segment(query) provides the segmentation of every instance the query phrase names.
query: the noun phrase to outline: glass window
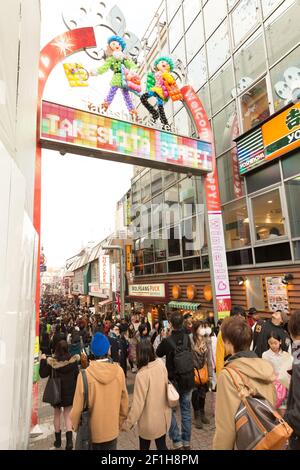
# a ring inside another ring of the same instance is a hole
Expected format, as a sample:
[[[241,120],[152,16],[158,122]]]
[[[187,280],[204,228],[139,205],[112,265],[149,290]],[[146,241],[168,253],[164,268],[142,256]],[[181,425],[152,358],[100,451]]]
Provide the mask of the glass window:
[[[274,64],[279,59],[299,41],[299,29],[300,5],[298,1],[291,0],[287,0],[279,9],[275,11],[273,15],[268,19],[265,25],[266,31],[266,37],[268,54],[270,65]]]
[[[154,196],[160,192],[162,191],[162,176],[163,178],[162,172],[161,170],[153,169],[151,171],[151,176],[152,184],[151,186],[152,196]]]
[[[219,185],[221,201],[223,203],[225,203],[238,198],[244,195],[244,181],[241,177],[239,171],[239,166],[237,156],[236,147],[229,152],[218,158],[217,159],[217,165]]]
[[[240,250],[229,252],[226,253],[228,266],[249,265],[253,264],[253,258],[252,251],[253,250],[250,249],[246,250]]]
[[[167,229],[168,239],[168,251],[169,257],[179,256],[181,255],[180,238],[180,232],[179,225]]]
[[[294,255],[296,260],[300,260],[300,241],[297,241],[293,243],[294,251]]]
[[[250,193],[254,192],[272,185],[278,183],[281,179],[279,163],[277,162],[270,165],[264,167],[264,168],[252,173],[246,177],[247,187],[247,192]]]
[[[211,112],[209,100],[209,94],[208,85],[206,85],[202,87],[197,93],[208,116],[209,117],[211,117]]]
[[[210,81],[211,92],[212,112],[214,114],[222,108],[232,99],[232,91],[234,88],[234,80],[232,66],[232,62],[230,61],[224,65],[219,73]]]
[[[223,23],[208,41],[207,44],[208,61],[209,75],[212,76],[224,63],[230,56],[229,36],[228,31],[228,24],[226,19]]]
[[[203,8],[205,28],[205,33],[207,39],[222,21],[225,17],[227,13],[226,0],[210,0]]]
[[[292,237],[300,237],[300,212],[298,204],[300,200],[300,177],[297,177],[291,180],[290,180],[285,184],[287,200],[289,215],[290,224]],[[299,167],[297,171],[300,171]]]
[[[279,190],[277,189],[262,195],[252,198],[252,207],[254,223],[255,224],[256,240],[267,240],[274,241],[280,236],[285,235],[284,217],[282,211],[280,195]]]
[[[176,272],[181,272],[182,270],[182,260],[178,260],[174,261],[168,262],[168,267],[169,273]]]
[[[223,207],[223,214],[225,237],[225,243],[228,250],[244,247],[250,245],[250,239],[249,218],[245,199],[237,201]]]
[[[259,9],[257,4],[257,0],[241,0],[237,6],[233,11],[231,15],[232,19],[232,25],[233,29],[234,41],[235,45],[239,44],[242,40],[250,31],[255,25],[258,21],[259,16]]]
[[[150,171],[148,171],[142,176],[140,180],[141,184],[141,202],[143,203],[147,201],[151,196],[151,176]]]
[[[218,155],[222,154],[232,146],[232,136],[231,131],[235,116],[237,115],[236,110],[235,102],[234,101],[225,108],[213,118],[213,124],[215,143],[217,156]]]
[[[166,260],[167,256],[167,235],[165,231],[159,231],[152,234],[152,237],[154,241],[154,245],[155,261],[159,261]]]
[[[165,192],[165,220],[166,226],[173,225],[179,222],[179,200],[178,185],[174,185],[167,190]]]
[[[269,117],[270,116],[269,103],[267,92],[267,87],[265,78],[261,81],[246,92],[241,98],[241,105],[243,124],[243,130],[246,131],[250,129]]]
[[[146,235],[150,233],[151,231],[151,205],[149,201],[147,204],[144,204],[140,206],[141,213],[140,214],[140,226],[141,234]]]
[[[163,172],[164,182],[164,188],[165,188],[169,186],[174,183],[174,182],[178,180],[178,173],[172,172],[165,172],[167,171]]]
[[[163,227],[164,217],[164,216],[164,215],[163,194],[160,194],[160,195],[152,199],[152,224],[153,230],[155,230]]]
[[[181,39],[181,40],[172,52],[172,57],[175,63],[177,59],[182,61],[182,62],[185,67],[187,63],[186,59],[185,50],[185,46],[184,39]]]
[[[279,4],[281,0],[262,0],[262,5],[263,13],[264,17],[268,16],[269,13]]]
[[[207,68],[204,48],[203,47],[190,63],[188,66],[188,82],[192,85],[195,90],[198,90],[207,80]]]
[[[144,268],[144,274],[146,275],[150,275],[154,274],[154,264],[150,264],[152,265],[145,265]]]
[[[183,257],[193,256],[200,255],[200,249],[203,244],[203,233],[201,238],[201,236],[199,223],[196,222],[200,220],[195,217],[182,221],[181,227],[182,225],[182,243]],[[203,232],[203,228],[202,231]]]
[[[184,271],[191,271],[200,270],[201,268],[201,264],[199,256],[194,258],[183,259]]]
[[[167,273],[167,263],[159,263],[155,264],[155,274],[160,274]]]
[[[287,104],[300,98],[300,87],[299,83],[300,79],[300,47],[298,47],[271,70],[272,91],[273,93],[274,105],[275,111],[279,110]]]
[[[181,0],[167,0],[167,10],[168,20],[170,21],[179,7],[181,3]]]
[[[202,13],[200,13],[189,29],[186,33],[186,39],[187,59],[188,64],[195,55],[204,44],[204,37],[202,17]]]
[[[135,266],[134,270],[135,276],[139,276],[143,275],[143,266],[141,265],[137,265],[139,266]]]
[[[141,248],[143,251],[144,262],[145,264],[154,262],[154,250],[153,241],[150,239],[152,238],[144,237],[142,238],[141,239]]]
[[[171,52],[175,47],[183,36],[183,20],[181,7],[171,22],[168,29],[169,33],[169,45]]]
[[[179,131],[180,135],[186,136],[190,136],[190,120],[187,112],[185,107],[184,107],[175,115],[174,120],[175,126]]]
[[[141,198],[140,187],[140,180],[138,180],[138,181],[132,184],[132,190],[131,188],[132,194],[132,204],[140,203]]]
[[[249,86],[252,82],[266,70],[266,61],[264,45],[263,41],[262,30],[260,29],[242,46],[234,56],[235,70],[238,87],[237,92],[239,93]]]
[[[284,178],[287,178],[295,175],[300,174],[300,152],[298,152],[294,154],[287,157],[282,160],[282,165]]]
[[[195,214],[195,209],[196,199],[195,188],[193,182],[191,178],[186,178],[179,183],[179,199],[181,207],[181,214],[182,218],[190,217]]]
[[[202,268],[205,269],[209,269],[210,267],[209,261],[209,257],[207,256],[202,256]]]
[[[256,263],[263,263],[279,261],[286,261],[291,259],[291,251],[289,243],[281,243],[279,244],[270,245],[255,248],[255,255]]]
[[[187,30],[192,22],[194,21],[195,17],[199,12],[201,8],[200,0],[184,0],[183,7],[184,13],[184,17],[185,29]]]

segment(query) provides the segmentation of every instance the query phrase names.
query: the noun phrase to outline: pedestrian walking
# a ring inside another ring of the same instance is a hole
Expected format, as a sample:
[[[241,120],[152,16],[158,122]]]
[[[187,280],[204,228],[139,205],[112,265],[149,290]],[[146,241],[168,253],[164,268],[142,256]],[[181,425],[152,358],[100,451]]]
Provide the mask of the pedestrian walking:
[[[153,347],[150,341],[141,341],[137,347],[137,364],[138,370],[134,386],[133,399],[132,405],[127,419],[123,426],[124,430],[130,430],[137,423],[138,428],[139,442],[140,450],[150,450],[151,440],[155,440],[157,450],[167,450],[166,443],[166,435],[171,423],[171,410],[168,405],[167,398],[167,394],[168,376],[166,368],[162,360],[155,358]]]
[[[54,406],[54,425],[55,435],[54,448],[61,448],[61,415],[63,411],[66,434],[66,450],[72,450],[73,446],[72,429],[72,424],[70,419],[70,415],[75,391],[78,372],[78,361],[80,360],[80,356],[71,356],[68,350],[68,345],[66,341],[62,340],[57,343],[55,350],[54,357],[47,357],[43,354],[41,357],[39,374],[41,378],[51,377],[54,373],[56,377],[60,379],[61,385],[61,402],[57,405]]]
[[[277,333],[281,339],[281,347],[283,351],[288,351],[291,346],[291,340],[289,336],[284,327],[288,320],[287,314],[279,310],[278,310],[272,314],[271,320],[264,322],[257,337],[255,351],[258,356],[261,357],[263,353],[269,349],[268,339],[269,339],[271,332]]]

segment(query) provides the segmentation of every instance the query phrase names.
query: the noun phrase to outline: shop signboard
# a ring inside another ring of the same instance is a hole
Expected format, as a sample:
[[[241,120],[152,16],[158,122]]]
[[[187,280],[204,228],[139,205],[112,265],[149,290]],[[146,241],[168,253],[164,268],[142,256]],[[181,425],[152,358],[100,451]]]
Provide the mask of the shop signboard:
[[[116,263],[111,265],[111,276],[112,288],[112,292],[120,292],[120,271],[119,267]]]
[[[129,297],[136,297],[159,298],[163,299],[166,298],[166,285],[167,284],[164,283],[160,284],[135,284],[129,285]]]
[[[275,311],[280,310],[286,313],[289,313],[289,305],[287,285],[282,282],[283,278],[281,277],[266,277],[265,279],[269,310],[272,312],[277,312]]]
[[[260,166],[293,150],[300,147],[300,103],[296,103],[268,120],[260,127],[237,139],[237,147],[240,171],[241,175],[253,170]]]
[[[110,259],[109,255],[100,255],[99,260],[100,270],[99,268],[100,276],[100,287],[105,289],[109,289],[110,287],[111,282],[110,277]]]
[[[205,174],[212,170],[212,147],[211,143],[189,137],[181,136],[101,115],[49,102],[43,100],[41,114],[41,143],[43,147],[78,154],[87,155],[92,157],[114,161],[184,173]]]
[[[126,272],[131,272],[132,270],[132,246],[130,245],[125,245],[125,249],[126,263]]]

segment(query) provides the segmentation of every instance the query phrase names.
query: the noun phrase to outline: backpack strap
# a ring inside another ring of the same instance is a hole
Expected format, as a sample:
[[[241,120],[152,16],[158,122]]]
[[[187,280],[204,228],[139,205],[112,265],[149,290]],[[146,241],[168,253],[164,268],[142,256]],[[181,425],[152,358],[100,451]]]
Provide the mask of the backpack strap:
[[[88,384],[87,379],[86,372],[83,368],[81,371],[83,383],[84,391],[84,400],[83,411],[87,411],[89,407],[88,390]]]

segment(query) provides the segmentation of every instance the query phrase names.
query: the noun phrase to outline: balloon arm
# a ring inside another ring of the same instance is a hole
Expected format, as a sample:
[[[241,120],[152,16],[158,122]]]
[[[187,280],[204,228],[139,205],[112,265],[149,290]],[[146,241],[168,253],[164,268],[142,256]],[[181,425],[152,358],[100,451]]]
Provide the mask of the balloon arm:
[[[97,75],[99,75],[103,74],[109,70],[112,63],[113,57],[109,57],[102,66],[96,69],[97,73]]]

